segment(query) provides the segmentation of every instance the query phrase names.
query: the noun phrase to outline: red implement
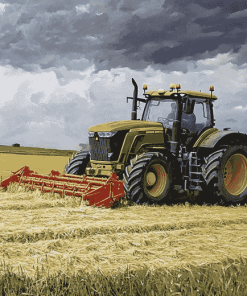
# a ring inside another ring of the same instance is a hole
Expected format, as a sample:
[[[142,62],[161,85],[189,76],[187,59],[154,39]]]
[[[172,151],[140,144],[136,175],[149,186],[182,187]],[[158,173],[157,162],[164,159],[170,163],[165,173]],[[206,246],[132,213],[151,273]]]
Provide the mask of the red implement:
[[[109,178],[103,178],[91,177],[84,175],[82,176],[66,174],[61,174],[57,171],[53,171],[48,175],[41,175],[29,169],[30,168],[26,166],[13,173],[9,178],[2,181],[0,187],[6,188],[12,183],[17,183],[21,186],[24,186],[33,190],[38,189],[42,192],[52,192],[61,194],[62,196],[66,195],[77,196],[89,201],[89,206],[103,206],[107,208],[111,207],[115,201],[116,201],[125,196],[123,184],[118,178],[117,173],[112,173]]]

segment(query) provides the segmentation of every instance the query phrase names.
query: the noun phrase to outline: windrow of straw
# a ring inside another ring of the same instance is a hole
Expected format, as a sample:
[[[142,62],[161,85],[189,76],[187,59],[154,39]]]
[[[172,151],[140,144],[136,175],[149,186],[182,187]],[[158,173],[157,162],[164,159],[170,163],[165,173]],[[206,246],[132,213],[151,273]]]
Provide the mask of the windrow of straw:
[[[69,276],[62,272],[43,278],[38,269],[36,278],[27,277],[24,272],[20,269],[20,275],[16,275],[10,268],[6,268],[6,272],[0,279],[0,290],[4,293],[1,295],[45,295],[50,296],[55,295],[59,296],[68,295],[73,295],[82,296],[89,295],[120,296],[124,295],[133,296],[153,295],[158,296],[169,295],[184,295],[188,296],[193,295],[222,296],[233,295],[231,296],[245,295],[247,288],[246,278],[247,274],[247,265],[245,259],[235,260],[228,258],[219,264],[215,263],[202,266],[188,268],[178,269],[170,271],[159,269],[153,271],[146,269],[136,270],[134,271],[127,267],[124,271],[111,275],[107,275],[100,270],[94,273],[89,273],[85,271],[81,271],[76,274]]]
[[[43,278],[38,269],[36,278],[27,277],[21,269],[19,275],[14,274],[11,269],[7,268],[6,272],[0,279],[0,290],[4,293],[1,295],[45,295],[50,296],[55,295],[59,296],[68,295],[73,295],[82,296],[89,295],[120,296],[124,295],[133,296],[153,295],[158,296],[169,295],[174,295],[225,296],[230,295],[234,296],[245,295],[247,288],[246,278],[247,274],[247,265],[245,259],[235,260],[228,258],[219,264],[215,263],[202,266],[188,268],[178,269],[170,271],[159,269],[152,271],[144,269],[134,271],[127,267],[124,271],[111,275],[107,275],[100,270],[94,273],[89,273],[85,271],[81,271],[76,274],[69,276],[62,272]]]
[[[110,209],[89,207],[80,198],[62,197],[56,194],[42,194],[38,191],[30,191],[12,186],[5,192],[0,192],[0,261],[2,265],[0,271],[4,275],[4,266],[10,266],[17,274],[21,268],[29,276],[34,278],[37,273],[37,267],[41,271],[44,277],[61,271],[68,275],[75,274],[83,270],[92,273],[99,269],[106,274],[110,274],[124,270],[128,265],[131,270],[145,269],[150,270],[164,269],[169,270],[177,268],[220,262],[226,258],[236,259],[240,257],[247,258],[247,218],[246,207],[196,206],[132,206]]]

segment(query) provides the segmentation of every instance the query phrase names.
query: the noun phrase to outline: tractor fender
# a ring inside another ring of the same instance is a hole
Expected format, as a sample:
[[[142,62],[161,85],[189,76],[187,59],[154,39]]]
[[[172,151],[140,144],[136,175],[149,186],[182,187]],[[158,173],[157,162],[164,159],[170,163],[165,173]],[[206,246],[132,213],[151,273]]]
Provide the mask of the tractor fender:
[[[209,128],[201,134],[198,138],[194,145],[193,144],[194,149],[196,147],[201,147],[202,143],[208,139],[209,139],[211,135],[219,132],[217,128]]]
[[[233,131],[219,131],[219,130],[215,128],[210,128],[212,129],[207,130],[200,136],[196,142],[193,147],[213,148],[217,145],[224,144],[229,145],[231,141],[232,142],[239,141],[247,144],[247,135],[239,132]]]

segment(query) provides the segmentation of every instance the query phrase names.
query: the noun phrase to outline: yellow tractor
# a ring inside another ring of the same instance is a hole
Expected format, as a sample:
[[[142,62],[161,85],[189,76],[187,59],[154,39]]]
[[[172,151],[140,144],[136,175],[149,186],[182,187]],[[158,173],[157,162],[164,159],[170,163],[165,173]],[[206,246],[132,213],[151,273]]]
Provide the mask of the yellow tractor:
[[[65,169],[66,174],[84,175],[97,178],[110,176],[114,172],[122,181],[127,198],[138,204],[149,203],[154,204],[168,203],[173,201],[172,190],[176,184],[180,186],[185,190],[206,192],[215,198],[220,197],[219,201],[226,204],[233,203],[243,203],[247,196],[247,135],[239,132],[231,131],[227,127],[220,131],[215,126],[215,121],[213,111],[213,102],[218,98],[212,94],[214,87],[210,85],[210,93],[182,90],[180,85],[170,84],[170,90],[147,91],[147,85],[143,86],[144,98],[138,98],[138,87],[136,81],[132,79],[134,87],[133,97],[128,97],[127,101],[132,98],[133,102],[131,120],[110,122],[94,126],[89,129],[89,137],[90,151],[80,151],[71,159]],[[145,103],[145,107],[141,119],[137,119],[137,102]]]
[[[11,183],[17,183],[32,189],[38,188],[43,192],[57,192],[63,195],[77,196],[89,201],[89,205],[110,207],[117,201],[125,197],[138,204],[153,204],[172,203],[176,200],[173,189],[177,186],[187,192],[202,192],[212,197],[211,202],[216,203],[230,204],[245,203],[247,195],[247,135],[239,132],[231,131],[227,127],[220,131],[215,127],[213,109],[213,102],[218,98],[212,94],[214,87],[210,85],[210,93],[182,90],[180,85],[171,84],[169,90],[147,91],[147,85],[143,85],[144,93],[144,98],[138,98],[138,87],[134,79],[131,80],[134,86],[133,97],[127,97],[133,101],[131,120],[110,122],[94,126],[89,129],[89,139],[90,151],[79,151],[70,160],[65,169],[65,174],[53,171],[47,176],[33,172],[28,167],[24,167],[15,172],[7,179],[1,182],[1,187],[5,188]],[[137,119],[137,105],[141,101],[145,106],[141,119]]]

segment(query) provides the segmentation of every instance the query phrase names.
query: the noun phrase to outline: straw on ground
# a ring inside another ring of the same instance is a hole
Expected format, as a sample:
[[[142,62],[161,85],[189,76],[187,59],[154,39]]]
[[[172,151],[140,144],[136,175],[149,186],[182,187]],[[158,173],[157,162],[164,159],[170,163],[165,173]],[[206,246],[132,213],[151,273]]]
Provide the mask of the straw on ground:
[[[0,192],[0,260],[2,265],[0,269],[3,274],[4,268],[3,264],[11,266],[16,273],[20,271],[19,266],[30,276],[35,276],[38,268],[44,275],[51,274],[61,271],[67,274],[73,274],[80,270],[93,271],[100,269],[106,273],[112,273],[125,270],[128,265],[131,269],[147,268],[152,269],[161,268],[172,269],[184,266],[197,265],[223,261],[226,257],[231,258],[247,257],[247,218],[246,207],[196,206],[162,206],[158,207],[142,206],[129,206],[113,209],[88,207],[80,198],[62,197],[56,194],[42,194],[38,191],[27,191],[14,185],[5,192]]]

